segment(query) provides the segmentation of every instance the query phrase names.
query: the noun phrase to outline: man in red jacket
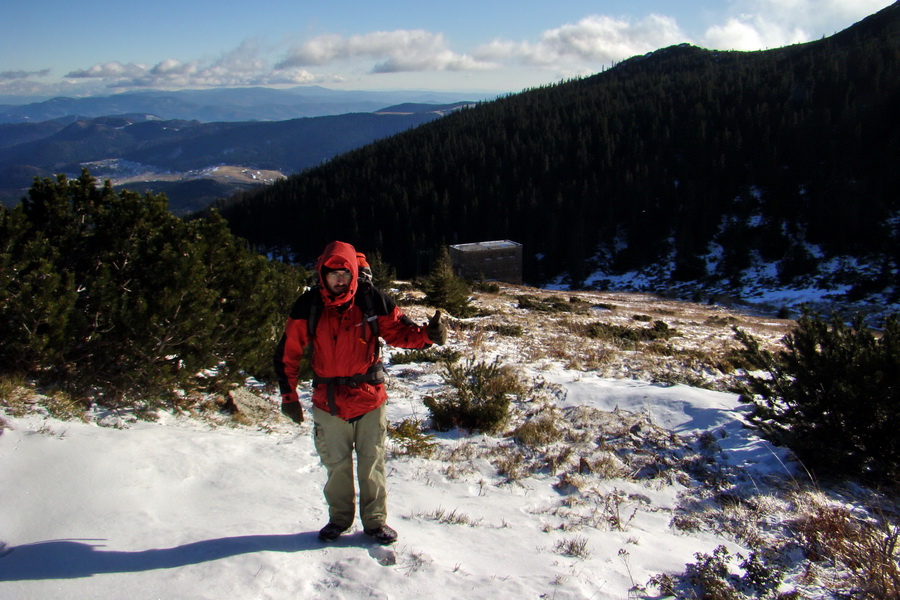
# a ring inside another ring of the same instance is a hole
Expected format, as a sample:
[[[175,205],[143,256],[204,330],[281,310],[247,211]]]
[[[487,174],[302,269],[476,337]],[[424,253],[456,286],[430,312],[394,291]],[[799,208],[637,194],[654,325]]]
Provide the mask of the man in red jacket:
[[[285,332],[277,346],[274,361],[282,397],[282,412],[299,424],[304,420],[297,392],[300,362],[307,350],[311,350],[311,365],[314,373],[312,394],[315,446],[328,475],[324,491],[329,510],[329,522],[318,534],[322,541],[333,541],[350,528],[355,516],[353,456],[355,450],[359,491],[359,512],[365,533],[383,545],[395,542],[398,534],[387,525],[384,443],[386,429],[384,372],[380,357],[380,337],[393,347],[418,348],[446,342],[446,330],[437,311],[426,326],[418,326],[402,313],[392,300],[369,283],[360,281],[357,252],[351,244],[335,241],[327,246],[317,264],[320,284],[299,297],[291,309]]]

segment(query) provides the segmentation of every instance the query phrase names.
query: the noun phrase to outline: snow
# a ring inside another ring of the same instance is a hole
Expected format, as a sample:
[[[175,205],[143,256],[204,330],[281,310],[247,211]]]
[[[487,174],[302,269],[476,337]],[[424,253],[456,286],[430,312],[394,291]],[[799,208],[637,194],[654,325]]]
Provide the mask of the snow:
[[[0,594],[3,599],[284,598],[419,598],[627,598],[632,585],[663,571],[680,572],[698,550],[708,552],[725,541],[708,533],[685,534],[668,526],[681,485],[646,485],[620,479],[599,483],[598,494],[623,494],[623,513],[638,509],[624,531],[590,528],[566,532],[553,510],[561,500],[552,478],[538,475],[503,484],[489,464],[477,456],[468,460],[466,477],[449,477],[441,461],[391,455],[388,461],[390,522],[400,533],[400,542],[387,548],[375,545],[356,527],[334,544],[321,544],[315,534],[328,519],[321,491],[325,476],[312,445],[309,419],[299,428],[278,422],[264,429],[216,426],[192,418],[164,413],[159,422],[120,422],[120,428],[56,420],[40,414],[5,418],[10,427],[0,435],[0,503],[2,519]],[[734,395],[677,385],[665,386],[633,380],[611,380],[559,368],[542,374],[565,390],[559,408],[578,406],[649,413],[651,420],[682,435],[712,430],[728,442],[727,455],[747,469],[766,472],[784,468],[772,448],[741,426],[742,409]],[[389,419],[395,423],[407,417],[424,417],[419,394],[434,386],[434,377],[423,376],[390,404]],[[439,443],[458,448],[479,444],[487,437],[456,432],[441,435]],[[569,557],[554,551],[558,544],[578,538],[586,539],[587,556]],[[444,523],[437,517],[452,513],[469,523]]]
[[[478,360],[514,365],[539,393],[514,401],[512,425],[494,436],[456,430],[432,435],[438,451],[430,457],[404,455],[399,443],[388,440],[388,523],[400,533],[398,543],[382,548],[362,533],[359,522],[334,544],[319,543],[316,532],[328,521],[323,495],[324,473],[313,446],[311,418],[299,427],[279,416],[275,391],[248,386],[271,406],[260,420],[243,421],[218,412],[161,412],[155,422],[139,420],[127,412],[105,413],[95,408],[86,422],[54,420],[37,402],[30,411],[0,410],[0,600],[57,598],[103,600],[172,598],[339,599],[428,597],[503,600],[538,598],[612,600],[661,597],[648,579],[664,573],[676,574],[721,545],[746,557],[753,549],[746,540],[791,552],[798,546],[777,537],[801,505],[818,499],[792,494],[805,475],[784,449],[774,447],[743,425],[748,410],[722,379],[706,390],[681,381],[715,383],[687,361],[680,368],[678,353],[662,355],[612,347],[571,333],[573,320],[596,321],[598,310],[552,316],[517,309],[516,294],[554,294],[545,290],[510,288],[495,296],[477,298],[496,313],[482,321],[522,325],[522,337],[499,336],[478,318],[451,325],[450,347]],[[682,333],[670,343],[687,353],[724,352],[733,341],[732,322],[774,344],[791,323],[642,294],[581,291],[562,294],[581,297],[585,306],[605,307],[601,319],[634,325],[633,315],[654,315]],[[423,398],[446,389],[437,364],[388,364],[388,419],[394,426],[407,419],[428,420]],[[530,457],[510,436],[513,425],[538,414],[558,416],[574,434]],[[830,597],[802,576],[809,563],[785,555],[785,589],[802,588],[807,597]],[[595,471],[544,468],[542,460],[563,456],[568,443],[577,468],[580,455]],[[503,475],[497,465],[517,452],[540,467]],[[415,304],[404,309],[418,323],[429,317],[431,308]],[[732,509],[714,499],[717,494],[751,500]],[[641,466],[645,458],[659,476],[628,477]],[[608,453],[609,472],[596,467],[616,439],[626,444]],[[679,368],[693,369],[688,380],[670,376]],[[699,476],[689,465],[709,470]],[[387,348],[388,363],[397,350]],[[309,407],[308,390],[300,398]]]

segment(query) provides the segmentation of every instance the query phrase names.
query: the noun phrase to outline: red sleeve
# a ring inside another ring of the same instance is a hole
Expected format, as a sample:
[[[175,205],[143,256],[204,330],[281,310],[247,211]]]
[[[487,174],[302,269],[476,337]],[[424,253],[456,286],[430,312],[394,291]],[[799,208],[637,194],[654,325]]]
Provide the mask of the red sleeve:
[[[403,314],[398,307],[394,306],[391,312],[387,315],[378,317],[379,329],[379,334],[389,345],[401,348],[423,348],[431,344],[424,327],[418,326]]]
[[[284,333],[276,348],[274,359],[274,368],[278,378],[281,395],[295,393],[298,383],[300,362],[303,356],[308,340],[307,321],[303,319],[288,318]]]

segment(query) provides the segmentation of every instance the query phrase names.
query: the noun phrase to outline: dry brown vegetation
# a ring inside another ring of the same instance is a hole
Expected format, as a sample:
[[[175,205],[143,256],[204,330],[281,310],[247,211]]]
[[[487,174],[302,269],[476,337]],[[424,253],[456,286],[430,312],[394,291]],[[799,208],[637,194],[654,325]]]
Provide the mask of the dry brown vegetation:
[[[825,598],[900,599],[900,571],[898,547],[900,506],[893,491],[865,489],[854,485],[824,484],[806,476],[756,477],[727,466],[714,433],[680,437],[654,424],[648,415],[583,407],[558,408],[553,401],[561,392],[538,377],[511,407],[511,417],[496,443],[429,444],[428,459],[442,463],[447,477],[476,478],[475,460],[488,460],[504,483],[514,486],[532,476],[556,478],[560,501],[543,509],[542,517],[559,524],[547,527],[568,533],[592,529],[626,531],[637,512],[651,509],[645,497],[609,486],[618,481],[654,486],[679,485],[686,487],[670,520],[671,528],[689,533],[707,531],[749,549],[747,555],[729,554],[724,546],[686,566],[684,574],[661,574],[645,584],[635,581],[634,597],[654,597],[650,588],[678,598],[742,599],[749,598]],[[558,366],[607,378],[684,384],[720,391],[732,391],[746,373],[734,327],[750,333],[762,346],[776,351],[796,322],[733,309],[667,299],[645,294],[601,292],[559,292],[504,285],[498,293],[477,292],[472,301],[480,316],[450,322],[452,346],[466,356],[500,360],[536,372]],[[560,554],[577,557],[589,551],[578,536],[554,548]],[[405,307],[410,314],[423,319],[428,312],[410,292]]]
[[[700,304],[663,298],[649,294],[586,291],[564,292],[503,284],[499,293],[475,293],[473,303],[481,316],[462,320],[450,319],[452,345],[472,354],[502,354],[505,361],[512,364],[546,365],[557,364],[576,370],[591,371],[603,377],[683,384],[724,391],[732,389],[743,365],[738,352],[742,345],[735,339],[733,327],[739,327],[774,349],[793,325],[793,321],[732,310],[721,306]],[[420,307],[421,295],[408,291],[403,298],[405,310],[418,320],[426,318],[427,307]],[[668,331],[667,336],[644,335],[658,327],[657,322],[663,323]]]

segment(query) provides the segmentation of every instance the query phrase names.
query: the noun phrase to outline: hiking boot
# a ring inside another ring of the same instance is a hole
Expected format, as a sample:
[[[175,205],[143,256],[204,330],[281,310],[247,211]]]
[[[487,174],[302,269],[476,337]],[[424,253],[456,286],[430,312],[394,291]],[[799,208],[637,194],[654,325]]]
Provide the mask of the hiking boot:
[[[373,537],[380,545],[390,545],[397,541],[398,535],[396,531],[386,525],[382,525],[375,528],[364,528],[364,533],[369,536]]]
[[[335,540],[350,527],[342,527],[330,522],[326,526],[321,529],[318,535],[319,539],[324,542],[330,542]]]

